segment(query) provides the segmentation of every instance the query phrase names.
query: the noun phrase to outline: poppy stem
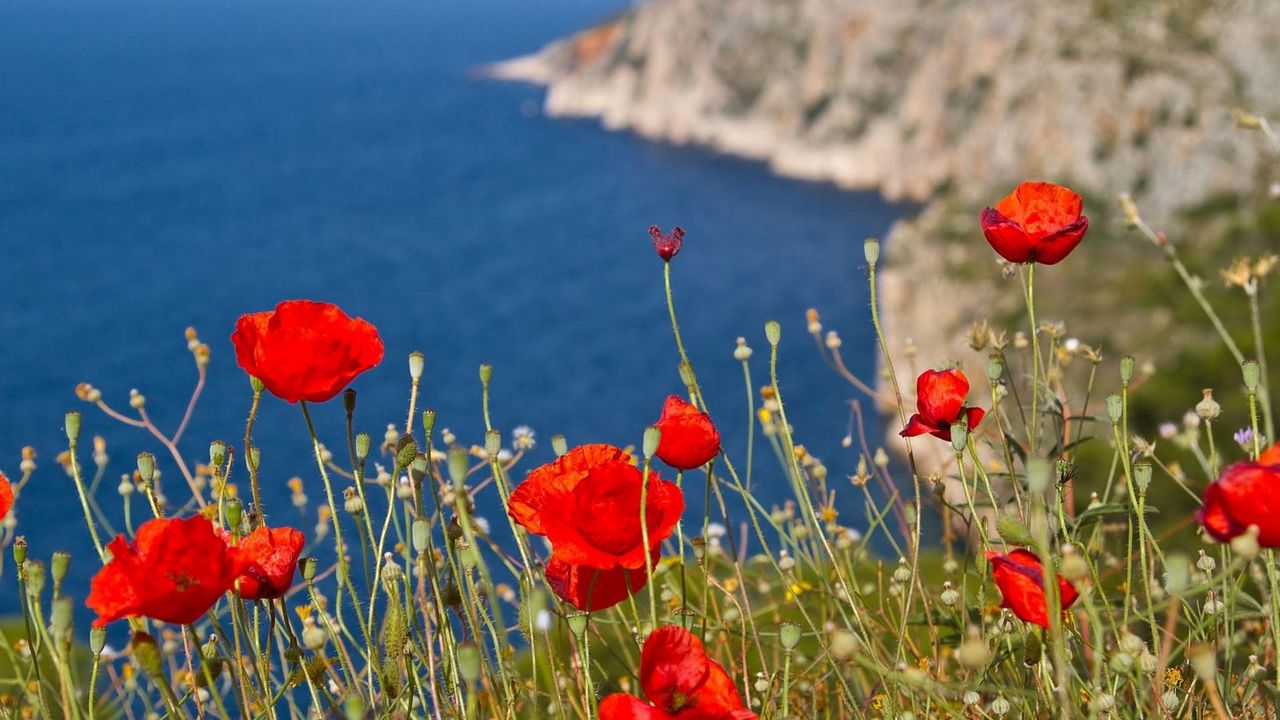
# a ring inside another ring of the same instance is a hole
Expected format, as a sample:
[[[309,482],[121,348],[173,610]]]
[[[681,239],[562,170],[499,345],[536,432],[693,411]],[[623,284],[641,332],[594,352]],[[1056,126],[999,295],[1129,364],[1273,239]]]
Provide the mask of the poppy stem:
[[[264,509],[261,500],[258,468],[256,463],[251,462],[252,432],[260,404],[262,391],[255,386],[253,390],[253,395],[245,427],[244,440],[244,452],[250,478],[250,482],[255,514],[259,523],[265,523]]]
[[[1032,348],[1032,374],[1030,427],[1028,428],[1030,451],[1033,456],[1038,450],[1038,432],[1041,419],[1039,403],[1039,381],[1041,356],[1039,345],[1034,303],[1034,285],[1035,263],[1030,261],[1027,266],[1025,290],[1025,297],[1027,306]]]
[[[653,575],[653,566],[649,533],[647,523],[647,513],[648,487],[650,479],[652,458],[646,457],[644,463],[641,490],[639,519],[641,530],[646,572],[648,578],[647,587],[649,598],[650,633],[658,628],[657,619],[657,600],[655,588],[656,581]]]

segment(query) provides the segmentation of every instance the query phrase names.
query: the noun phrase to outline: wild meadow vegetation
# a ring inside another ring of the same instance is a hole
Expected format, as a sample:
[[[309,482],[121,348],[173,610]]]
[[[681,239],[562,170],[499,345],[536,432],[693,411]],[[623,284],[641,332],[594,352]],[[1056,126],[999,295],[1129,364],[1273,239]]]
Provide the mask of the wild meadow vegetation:
[[[528,428],[498,429],[489,421],[491,366],[478,369],[484,437],[457,438],[421,397],[424,355],[407,353],[407,412],[402,418],[364,418],[351,383],[384,359],[383,340],[374,326],[325,303],[297,299],[240,319],[230,340],[247,382],[247,423],[196,460],[179,448],[202,388],[212,349],[188,332],[198,380],[182,424],[171,433],[154,425],[140,393],[119,407],[88,383],[75,390],[92,415],[66,414],[67,451],[57,460],[75,486],[97,557],[75,559],[101,565],[89,588],[64,586],[70,556],[56,548],[28,547],[21,536],[23,494],[42,491],[33,450],[0,489],[16,571],[4,574],[24,613],[3,628],[1,715],[17,718],[377,718],[605,720],[782,720],[792,718],[1271,718],[1280,706],[1280,468],[1261,297],[1277,256],[1224,258],[1223,268],[1186,266],[1177,239],[1150,226],[1127,196],[1118,200],[1136,242],[1149,246],[1152,272],[1170,272],[1199,311],[1191,318],[1234,368],[1181,390],[1186,414],[1153,427],[1135,425],[1128,410],[1152,372],[1128,354],[1112,366],[1086,338],[1072,338],[1035,282],[1090,238],[1080,195],[1055,184],[1028,181],[973,220],[972,243],[987,242],[1022,289],[1023,317],[1009,328],[976,317],[969,350],[985,354],[984,377],[938,363],[913,378],[882,332],[877,291],[878,241],[864,245],[873,322],[883,377],[860,379],[846,369],[841,340],[810,310],[806,329],[833,370],[890,412],[902,443],[889,448],[865,433],[859,403],[845,445],[859,460],[853,477],[834,477],[794,433],[788,418],[786,369],[776,363],[784,327],[769,321],[760,337],[725,349],[741,367],[747,414],[739,418],[707,406],[680,332],[676,284],[685,231],[652,229],[673,334],[672,361],[687,392],[654,402],[654,420],[628,448],[550,440],[558,459],[534,469],[521,462],[537,440]],[[293,403],[310,436],[315,471],[289,483],[294,505],[317,516],[315,527],[287,527],[292,509],[263,507],[254,424],[262,403]],[[165,450],[160,457],[144,452],[115,489],[100,484],[109,460],[81,434],[90,417],[146,430]],[[309,406],[341,398],[346,412],[341,448],[322,445]],[[1218,278],[1247,297],[1247,316],[1220,314],[1202,290]],[[790,499],[768,506],[756,497],[763,476],[783,479]],[[124,533],[106,537],[103,505],[123,502]],[[1240,123],[1280,147],[1266,120],[1242,114]],[[110,623],[128,624],[128,646],[106,646]],[[746,454],[724,452],[721,435],[744,433]],[[1214,388],[1245,398],[1239,406],[1218,404]],[[90,628],[75,623],[79,603],[96,614]]]

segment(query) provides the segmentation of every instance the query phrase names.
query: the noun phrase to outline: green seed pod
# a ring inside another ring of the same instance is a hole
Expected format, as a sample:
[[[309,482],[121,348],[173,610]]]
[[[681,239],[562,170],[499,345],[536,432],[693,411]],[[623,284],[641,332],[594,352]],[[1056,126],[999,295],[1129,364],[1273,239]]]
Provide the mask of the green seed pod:
[[[132,653],[141,668],[157,682],[163,682],[163,662],[160,650],[152,636],[145,632],[139,631],[134,633],[131,641]]]
[[[1258,362],[1253,360],[1247,360],[1242,365],[1242,371],[1243,379],[1246,389],[1252,394],[1257,392],[1260,382],[1260,367]]]
[[[50,565],[51,575],[54,582],[55,589],[60,589],[63,580],[66,576],[71,558],[70,554],[65,551],[57,551],[53,553]]]
[[[410,480],[416,484],[420,484],[426,476],[429,467],[426,455],[419,453],[409,465]]]
[[[500,431],[492,429],[485,432],[485,449],[490,457],[496,457],[501,449],[502,439]]]
[[[46,583],[46,569],[43,562],[36,560],[27,560],[24,565],[27,582],[27,591],[29,596],[34,597],[39,597],[42,593]]]
[[[458,646],[457,651],[458,671],[463,680],[468,683],[475,683],[481,675],[481,653],[474,643],[467,642]]]
[[[661,431],[656,425],[650,425],[644,430],[642,451],[645,458],[650,459],[654,456],[660,444],[661,436]]]
[[[317,560],[313,557],[303,557],[299,564],[301,570],[301,574],[305,581],[309,582],[313,580],[316,574]]]
[[[1153,470],[1149,463],[1140,463],[1133,466],[1133,479],[1140,493],[1145,493],[1151,483]]]
[[[880,242],[875,238],[868,238],[864,243],[864,256],[868,264],[874,267],[877,263],[880,255]]]
[[[80,413],[76,411],[70,411],[65,414],[64,419],[64,428],[68,439],[72,444],[76,443],[80,433],[82,417]]]
[[[432,409],[425,409],[422,414],[422,423],[424,431],[424,436],[429,439],[431,437],[436,421],[436,411]]]
[[[155,467],[155,458],[150,452],[142,452],[137,457],[137,470],[142,481],[146,484],[150,485],[154,477]]]
[[[571,631],[575,636],[582,637],[586,631],[589,623],[589,614],[585,613],[579,613],[568,616],[568,624]]]
[[[491,364],[486,363],[479,365],[479,376],[482,384],[486,386],[490,383],[493,372],[493,368]]]
[[[466,449],[459,447],[455,447],[448,452],[448,468],[451,481],[456,486],[460,486],[464,483],[469,466],[469,455]]]
[[[355,438],[355,445],[356,457],[358,461],[363,462],[368,456],[371,448],[372,438],[368,433],[358,433]]]
[[[765,329],[765,334],[768,341],[771,346],[776,346],[780,341],[780,333],[781,331],[780,322],[773,320],[766,322]]]
[[[1128,385],[1132,379],[1136,365],[1136,361],[1134,357],[1130,355],[1124,355],[1120,361],[1120,372],[1122,383]]]
[[[100,656],[106,645],[107,634],[105,628],[92,627],[90,631],[89,636],[89,645],[92,653],[96,656]]]
[[[414,436],[410,433],[405,433],[398,439],[396,450],[396,466],[400,468],[408,467],[418,453],[418,447]]]
[[[345,414],[349,416],[353,414],[355,410],[357,397],[356,392],[353,388],[347,388],[343,394],[343,402]]]
[[[252,391],[257,395],[260,395],[265,389],[264,383],[256,377],[251,375],[249,378]]]
[[[993,383],[999,381],[1003,376],[1005,370],[1004,359],[998,354],[993,354],[988,356],[986,367],[986,373],[989,381]]]
[[[210,443],[209,453],[210,463],[214,467],[219,468],[225,463],[227,447],[224,441],[216,440]]]
[[[968,422],[963,420],[952,424],[951,429],[951,443],[957,454],[962,454],[967,445],[968,439]]]
[[[552,435],[551,442],[553,450],[558,457],[565,455],[568,450],[566,438],[560,434]]]
[[[430,537],[430,526],[428,522],[424,520],[415,520],[412,526],[412,541],[415,552],[419,554],[425,553],[429,547]]]
[[[420,380],[424,371],[425,363],[425,356],[420,351],[415,351],[410,353],[408,360],[409,372],[412,380]]]
[[[225,501],[224,506],[225,517],[228,530],[234,535],[238,536],[242,521],[242,516],[243,508],[241,502],[238,498],[231,498]]]
[[[1105,401],[1107,414],[1112,423],[1117,423],[1121,420],[1123,413],[1123,400],[1120,395],[1113,394],[1106,397]]]
[[[27,558],[27,553],[28,549],[27,542],[24,537],[20,536],[15,541],[13,547],[13,554],[16,565],[20,568],[23,566]]]
[[[782,645],[785,650],[790,651],[794,650],[799,643],[802,637],[802,631],[799,625],[792,623],[784,623],[780,626],[779,633],[779,637]]]

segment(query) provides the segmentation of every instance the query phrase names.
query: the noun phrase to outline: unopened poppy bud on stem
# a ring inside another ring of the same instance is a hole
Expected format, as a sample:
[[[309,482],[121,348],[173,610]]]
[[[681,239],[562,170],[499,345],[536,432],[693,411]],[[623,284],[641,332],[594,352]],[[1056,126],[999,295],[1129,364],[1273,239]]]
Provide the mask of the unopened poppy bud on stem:
[[[867,238],[864,243],[864,256],[867,263],[873,267],[877,264],[880,254],[880,242],[875,238]]]
[[[75,411],[70,411],[64,417],[64,427],[68,440],[72,443],[76,442],[80,433],[82,417],[80,413]]]
[[[53,579],[55,590],[59,590],[68,570],[71,557],[66,551],[57,551],[53,553],[51,563],[51,575]]]
[[[1003,376],[1005,367],[1003,358],[997,354],[993,354],[988,356],[986,367],[986,373],[989,381],[993,383],[998,382]]]
[[[1243,381],[1247,390],[1252,394],[1257,392],[1260,382],[1260,367],[1258,362],[1254,360],[1247,360],[1242,365],[1242,371]]]
[[[662,435],[661,429],[654,425],[650,425],[644,430],[642,450],[644,456],[646,460],[651,459],[657,451]]]
[[[105,628],[91,628],[89,635],[89,643],[91,651],[95,656],[100,656],[105,647],[107,634]]]
[[[1145,493],[1151,483],[1153,470],[1149,463],[1140,463],[1133,466],[1133,473],[1134,481],[1140,493]]]
[[[415,520],[412,526],[412,541],[415,552],[421,554],[427,551],[429,545],[431,528],[428,522],[424,520]]]
[[[358,433],[355,438],[355,450],[357,460],[363,462],[368,456],[371,448],[372,438],[368,433]]]
[[[429,438],[433,431],[436,420],[436,411],[432,409],[427,409],[423,411],[422,419],[422,423],[425,435]]]
[[[1106,397],[1105,402],[1107,414],[1112,423],[1118,423],[1122,418],[1124,405],[1121,396],[1113,394]]]
[[[962,454],[967,445],[968,439],[968,419],[951,424],[951,443],[957,454]]]
[[[228,530],[234,535],[238,535],[242,520],[242,504],[238,498],[230,498],[224,502],[224,511]]]
[[[798,645],[801,639],[802,635],[801,627],[793,623],[784,623],[780,626],[779,637],[783,648],[788,651],[794,650]]]
[[[496,457],[501,449],[502,441],[500,430],[492,429],[485,432],[485,451],[491,457]]]
[[[780,335],[781,329],[779,321],[770,320],[765,325],[765,334],[768,341],[771,346],[777,346],[780,341]]]
[[[303,557],[299,563],[300,573],[305,581],[311,581],[315,578],[317,563],[317,559],[313,557]]]
[[[347,415],[351,415],[355,412],[357,396],[355,390],[351,388],[347,388],[343,393],[343,399],[344,411]]]
[[[150,452],[141,452],[137,458],[137,470],[142,481],[146,484],[151,484],[155,473],[155,458]]]
[[[216,468],[220,468],[225,463],[227,447],[224,441],[216,440],[210,444],[209,452],[210,464]]]
[[[1136,361],[1134,357],[1129,354],[1121,358],[1120,365],[1120,373],[1123,384],[1128,385],[1132,379],[1136,365]]]

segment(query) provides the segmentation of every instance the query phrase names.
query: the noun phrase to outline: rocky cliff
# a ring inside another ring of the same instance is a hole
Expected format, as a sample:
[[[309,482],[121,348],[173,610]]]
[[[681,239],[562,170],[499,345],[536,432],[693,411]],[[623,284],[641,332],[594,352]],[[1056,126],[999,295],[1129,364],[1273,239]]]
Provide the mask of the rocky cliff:
[[[919,217],[899,224],[889,240],[884,302],[889,335],[896,350],[912,334],[921,365],[939,366],[956,359],[982,378],[982,356],[966,351],[962,340],[970,320],[997,316],[1002,305],[993,302],[1000,273],[977,229],[976,214],[1022,179],[1051,179],[1086,193],[1086,211],[1100,220],[1115,194],[1131,191],[1147,216],[1161,223],[1209,197],[1254,191],[1269,182],[1274,167],[1257,135],[1232,129],[1237,107],[1272,116],[1280,111],[1280,3],[1273,0],[1085,0],[1068,4],[1020,0],[655,0],[530,56],[492,66],[494,76],[544,84],[549,115],[598,116],[605,125],[679,143],[695,143],[768,162],[777,172],[927,203]],[[1062,286],[1099,277],[1117,257],[1096,240],[1081,251],[1093,260],[1057,275]],[[939,273],[940,264],[967,272]]]

